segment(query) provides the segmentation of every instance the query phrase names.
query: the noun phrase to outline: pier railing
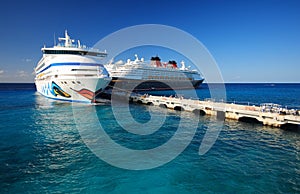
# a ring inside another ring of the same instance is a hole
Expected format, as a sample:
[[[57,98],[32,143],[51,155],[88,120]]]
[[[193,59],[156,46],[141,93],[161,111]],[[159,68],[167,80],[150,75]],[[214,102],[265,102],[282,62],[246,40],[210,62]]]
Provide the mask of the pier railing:
[[[252,109],[248,107],[255,107],[256,112],[257,111],[266,112],[277,113],[285,115],[300,115],[300,107],[294,106],[283,106],[278,104],[270,103],[257,103],[246,101],[239,101],[235,100],[231,101],[226,101],[222,99],[218,100],[213,98],[204,98],[206,99],[202,100],[199,98],[185,98],[182,96],[173,95],[169,96],[160,96],[145,94],[141,95],[139,94],[135,94],[132,96],[147,97],[157,97],[168,98],[186,100],[191,100],[210,103],[209,102],[217,103],[221,103],[229,105],[229,104],[234,105],[243,105],[244,107],[240,109],[248,108],[250,110]]]

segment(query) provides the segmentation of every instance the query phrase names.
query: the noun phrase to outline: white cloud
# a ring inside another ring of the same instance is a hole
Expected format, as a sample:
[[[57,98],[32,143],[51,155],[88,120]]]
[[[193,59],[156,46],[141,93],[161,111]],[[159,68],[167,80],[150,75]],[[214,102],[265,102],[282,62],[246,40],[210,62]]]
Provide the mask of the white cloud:
[[[24,58],[26,59],[22,59],[22,61],[29,62],[33,61],[32,60],[31,58]]]
[[[20,78],[28,77],[28,75],[29,77],[28,72],[21,70],[17,72],[17,77],[22,77]]]
[[[236,76],[232,79],[236,80],[240,80],[241,78],[241,76],[239,75]]]
[[[34,79],[34,77],[35,76],[31,75],[31,71],[21,70],[19,70],[9,71],[5,69],[5,70],[0,68],[0,83],[32,83]]]
[[[4,77],[4,70],[0,69],[0,77]]]

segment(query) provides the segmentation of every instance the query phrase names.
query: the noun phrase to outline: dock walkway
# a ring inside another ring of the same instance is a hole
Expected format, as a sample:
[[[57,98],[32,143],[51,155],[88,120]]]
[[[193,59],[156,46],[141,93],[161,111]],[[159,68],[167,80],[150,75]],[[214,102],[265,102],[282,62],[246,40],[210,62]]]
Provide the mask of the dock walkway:
[[[200,115],[215,115],[217,118],[222,119],[249,120],[255,122],[260,122],[264,125],[267,125],[275,127],[282,127],[286,125],[291,125],[300,126],[300,121],[299,110],[287,109],[283,109],[279,105],[267,103],[260,106],[253,106],[230,103],[218,102],[214,102],[213,100],[209,99],[203,101],[199,100],[187,99],[180,97],[167,97],[163,96],[141,95],[134,95],[130,96],[130,100],[134,102],[142,104],[158,106],[170,109],[193,112]]]

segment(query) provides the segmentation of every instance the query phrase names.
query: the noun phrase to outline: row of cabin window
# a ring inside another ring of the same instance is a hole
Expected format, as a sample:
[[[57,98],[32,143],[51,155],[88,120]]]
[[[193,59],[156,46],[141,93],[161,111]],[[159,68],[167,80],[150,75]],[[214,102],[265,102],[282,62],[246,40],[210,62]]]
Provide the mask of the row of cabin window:
[[[44,52],[43,50],[44,54],[71,54],[80,55],[84,55],[87,53],[80,51],[73,51],[59,50],[44,50]]]
[[[65,81],[61,81],[61,84],[69,84]],[[79,81],[77,81],[77,84],[81,84],[81,82]],[[74,81],[71,82],[74,84],[76,84],[76,82]]]

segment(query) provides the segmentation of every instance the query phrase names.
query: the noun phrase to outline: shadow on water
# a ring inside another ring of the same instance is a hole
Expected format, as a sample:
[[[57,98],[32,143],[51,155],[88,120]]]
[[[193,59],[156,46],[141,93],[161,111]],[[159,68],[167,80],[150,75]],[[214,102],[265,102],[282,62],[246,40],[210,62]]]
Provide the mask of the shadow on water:
[[[300,125],[294,124],[287,123],[289,124],[285,124],[280,127],[280,129],[282,129],[286,131],[297,133],[300,133]],[[256,125],[257,126],[263,126],[263,123],[254,118],[246,117],[242,117],[238,119],[238,122],[246,123],[251,124],[254,126]],[[268,126],[271,128],[273,127]]]
[[[254,118],[246,117],[242,117],[238,119],[238,121],[248,123],[259,124],[263,125],[261,124],[263,123]]]
[[[300,125],[292,124],[285,124],[280,127],[280,128],[286,131],[288,131],[298,133],[300,134]]]

